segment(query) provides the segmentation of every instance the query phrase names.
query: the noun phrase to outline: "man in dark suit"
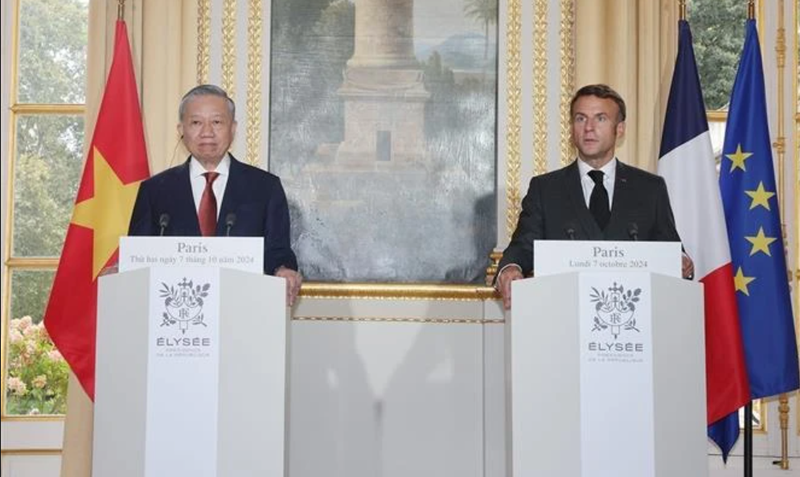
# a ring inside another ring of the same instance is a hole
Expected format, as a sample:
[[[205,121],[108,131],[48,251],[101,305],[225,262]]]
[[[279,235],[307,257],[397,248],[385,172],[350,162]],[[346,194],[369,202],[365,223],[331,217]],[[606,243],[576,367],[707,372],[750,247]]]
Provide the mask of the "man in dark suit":
[[[531,178],[528,192],[522,203],[522,211],[514,234],[500,261],[496,285],[503,298],[506,310],[511,306],[511,283],[533,273],[533,241],[541,239],[679,241],[664,179],[660,177],[618,161],[614,154],[616,144],[625,134],[626,106],[620,95],[607,85],[587,85],[577,91],[571,102],[572,140],[578,151],[578,158],[571,164],[559,170]],[[681,272],[686,279],[693,276],[693,262],[684,253]]]
[[[302,280],[295,255],[290,246],[290,221],[287,200],[279,178],[261,169],[239,162],[228,152],[236,131],[235,106],[224,90],[214,85],[200,85],[187,92],[180,103],[178,131],[184,144],[191,154],[185,163],[155,175],[140,185],[129,227],[129,235],[214,236],[249,236],[264,237],[264,272],[287,280],[287,302],[291,307],[299,291]]]

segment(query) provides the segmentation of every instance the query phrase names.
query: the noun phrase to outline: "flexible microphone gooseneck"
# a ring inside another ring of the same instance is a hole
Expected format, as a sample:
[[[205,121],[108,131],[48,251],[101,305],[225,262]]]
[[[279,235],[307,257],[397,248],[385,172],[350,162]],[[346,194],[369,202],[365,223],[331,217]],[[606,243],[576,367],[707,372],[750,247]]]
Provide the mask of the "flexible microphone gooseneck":
[[[168,213],[164,213],[160,215],[159,220],[159,228],[160,226],[159,236],[163,236],[167,227],[168,227],[170,221],[170,217]]]
[[[638,241],[639,239],[639,232],[638,225],[634,222],[633,222],[629,224],[628,229],[628,233],[630,238],[634,241]]]
[[[566,235],[569,240],[575,240],[575,228],[574,224],[570,223],[568,223],[565,228],[564,231]]]
[[[226,236],[230,236],[230,232],[232,228],[235,224],[236,222],[236,218],[237,218],[235,213],[232,212],[227,214],[225,219],[226,229]]]

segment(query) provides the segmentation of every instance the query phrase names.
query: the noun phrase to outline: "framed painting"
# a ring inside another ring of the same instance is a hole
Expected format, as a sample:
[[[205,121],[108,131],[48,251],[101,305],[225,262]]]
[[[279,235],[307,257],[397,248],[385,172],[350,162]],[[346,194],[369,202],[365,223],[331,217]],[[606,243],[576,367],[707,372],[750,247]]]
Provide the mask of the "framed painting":
[[[314,281],[481,283],[497,238],[497,36],[498,0],[356,0],[273,0],[271,14],[269,169],[282,179],[290,203],[294,247],[306,279]]]

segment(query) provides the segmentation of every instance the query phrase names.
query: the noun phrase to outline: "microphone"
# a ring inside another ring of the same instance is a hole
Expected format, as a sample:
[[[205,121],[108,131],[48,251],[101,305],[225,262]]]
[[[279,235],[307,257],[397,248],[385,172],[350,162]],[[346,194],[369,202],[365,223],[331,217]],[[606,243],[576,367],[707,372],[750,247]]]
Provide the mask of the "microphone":
[[[630,238],[634,241],[638,241],[639,239],[639,231],[638,226],[635,222],[631,222],[628,226],[628,233]]]
[[[226,215],[225,221],[226,229],[226,236],[230,236],[230,232],[232,227],[235,225],[236,221],[236,214],[232,212],[231,212]]]
[[[575,240],[575,230],[574,226],[571,223],[566,226],[564,231],[569,240]]]
[[[169,214],[165,213],[162,213],[159,218],[159,225],[160,229],[159,236],[163,236],[165,232],[165,230],[169,224],[170,218]]]

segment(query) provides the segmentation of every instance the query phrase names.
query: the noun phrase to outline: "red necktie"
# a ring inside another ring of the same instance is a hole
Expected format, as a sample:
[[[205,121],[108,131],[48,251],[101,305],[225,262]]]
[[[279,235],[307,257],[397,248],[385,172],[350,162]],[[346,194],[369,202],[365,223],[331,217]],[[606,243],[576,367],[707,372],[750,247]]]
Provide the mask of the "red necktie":
[[[214,236],[216,232],[217,218],[217,205],[215,196],[211,185],[220,174],[216,172],[207,172],[203,174],[206,180],[206,184],[200,202],[198,214],[199,223],[202,236]]]

